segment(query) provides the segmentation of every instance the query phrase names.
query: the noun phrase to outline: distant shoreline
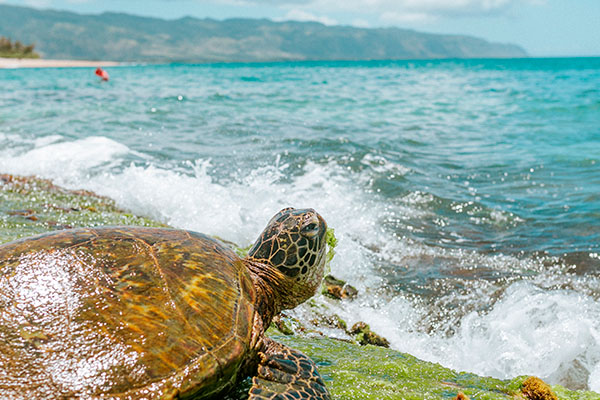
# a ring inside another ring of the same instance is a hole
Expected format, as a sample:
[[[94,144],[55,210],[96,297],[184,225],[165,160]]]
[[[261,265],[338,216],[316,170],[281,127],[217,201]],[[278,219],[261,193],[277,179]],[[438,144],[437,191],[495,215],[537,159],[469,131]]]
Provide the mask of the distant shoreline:
[[[39,59],[17,58],[0,58],[0,69],[38,68],[57,68],[72,67],[76,68],[87,67],[102,67],[117,66],[123,64],[119,62],[109,61],[72,60]]]

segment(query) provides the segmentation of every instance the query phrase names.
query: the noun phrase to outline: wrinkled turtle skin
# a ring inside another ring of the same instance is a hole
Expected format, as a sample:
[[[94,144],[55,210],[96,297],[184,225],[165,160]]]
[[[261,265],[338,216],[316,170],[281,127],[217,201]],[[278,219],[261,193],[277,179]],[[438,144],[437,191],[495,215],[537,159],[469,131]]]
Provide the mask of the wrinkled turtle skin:
[[[0,398],[36,399],[78,398],[158,399],[181,398],[219,398],[244,376],[257,374],[257,367],[271,363],[277,368],[277,361],[270,360],[272,350],[284,351],[263,334],[273,315],[285,307],[295,306],[313,294],[324,273],[320,270],[288,276],[283,269],[295,268],[287,256],[278,267],[269,261],[281,248],[297,258],[303,253],[301,270],[313,257],[313,264],[323,263],[325,222],[312,210],[284,209],[272,219],[254,247],[254,254],[267,241],[274,252],[241,259],[224,244],[207,236],[189,231],[157,228],[117,227],[66,230],[20,240],[0,246]],[[322,382],[315,369],[308,384],[301,378],[296,379],[303,393],[313,384],[320,391]],[[271,379],[261,375],[263,386],[255,388],[249,399],[263,399],[262,394],[271,389]],[[311,220],[311,243],[306,242],[302,232]],[[323,385],[323,397],[304,394],[299,398],[328,398]],[[307,289],[302,277],[311,275]]]

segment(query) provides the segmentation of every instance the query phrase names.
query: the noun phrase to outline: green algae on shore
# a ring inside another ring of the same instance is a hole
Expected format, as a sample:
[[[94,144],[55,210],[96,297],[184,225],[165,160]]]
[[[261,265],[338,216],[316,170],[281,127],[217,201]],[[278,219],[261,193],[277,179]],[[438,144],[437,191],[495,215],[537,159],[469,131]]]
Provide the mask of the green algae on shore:
[[[166,226],[146,218],[133,215],[117,208],[113,200],[87,191],[71,191],[57,186],[46,180],[33,177],[23,177],[0,174],[0,243],[6,242],[20,238],[59,229],[107,225],[121,225]]]
[[[315,361],[334,399],[339,400],[454,400],[460,391],[471,399],[488,400],[516,399],[533,400],[525,395],[521,388],[528,377],[524,376],[509,380],[503,380],[487,377],[481,377],[471,373],[455,371],[437,364],[420,360],[408,354],[385,348],[371,345],[365,346],[325,337],[312,338],[284,335],[272,329],[268,333],[276,340],[304,352]],[[551,387],[559,399],[584,400],[600,399],[597,393],[585,391],[571,391],[557,385]]]
[[[460,391],[473,400],[528,399],[521,388],[528,377],[520,377],[510,380],[502,380],[480,376],[470,373],[453,371],[438,364],[422,361],[413,356],[390,349],[370,345],[362,346],[355,343],[320,336],[318,332],[310,331],[311,337],[283,333],[273,327],[266,333],[280,342],[304,352],[317,363],[334,400],[385,400],[416,399],[447,400],[454,399]],[[112,200],[90,192],[67,190],[54,185],[49,181],[33,177],[20,177],[0,174],[0,243],[27,236],[70,227],[114,225],[166,226],[158,222],[131,214],[119,209]],[[587,391],[572,391],[559,386],[551,386],[552,390],[560,400],[600,400],[600,395]],[[250,381],[245,380],[226,398],[232,400],[246,400]],[[327,239],[331,249],[336,246],[332,230]]]

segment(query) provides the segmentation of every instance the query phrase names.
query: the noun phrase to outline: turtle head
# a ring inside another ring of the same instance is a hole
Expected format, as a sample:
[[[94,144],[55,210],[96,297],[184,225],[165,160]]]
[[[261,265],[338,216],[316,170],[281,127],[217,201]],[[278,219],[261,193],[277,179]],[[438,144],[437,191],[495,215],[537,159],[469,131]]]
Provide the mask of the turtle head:
[[[277,284],[280,290],[285,291],[280,296],[280,302],[281,308],[286,309],[292,308],[313,296],[320,285],[323,278],[325,267],[326,241],[325,237],[327,226],[323,218],[314,209],[303,209],[285,208],[276,214],[269,222],[267,226],[249,252],[248,257],[260,263],[277,270],[282,278]]]

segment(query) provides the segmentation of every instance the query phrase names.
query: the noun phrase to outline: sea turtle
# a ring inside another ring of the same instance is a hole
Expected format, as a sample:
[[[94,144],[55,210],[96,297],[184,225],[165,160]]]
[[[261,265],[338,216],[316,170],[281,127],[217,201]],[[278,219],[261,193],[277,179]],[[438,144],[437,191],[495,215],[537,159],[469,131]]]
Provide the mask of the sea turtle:
[[[245,376],[253,376],[248,399],[329,399],[329,395],[313,361],[303,354],[276,342],[263,334],[278,311],[294,307],[313,296],[324,275],[326,222],[314,210],[285,208],[273,217],[245,258],[241,258],[220,241],[195,232],[160,228],[128,227],[108,227],[71,229],[18,240],[0,246],[0,399],[56,399],[72,398],[123,399],[220,398]]]

